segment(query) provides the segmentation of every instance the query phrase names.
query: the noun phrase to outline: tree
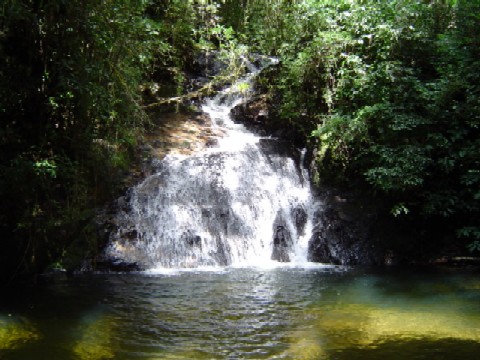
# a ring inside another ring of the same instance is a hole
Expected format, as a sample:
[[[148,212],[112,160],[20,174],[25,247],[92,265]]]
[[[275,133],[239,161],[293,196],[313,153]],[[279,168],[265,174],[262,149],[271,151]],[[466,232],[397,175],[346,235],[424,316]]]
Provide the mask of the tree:
[[[383,2],[375,1],[278,1],[252,1],[244,12],[251,15],[246,22],[246,31],[252,33],[258,47],[280,57],[280,71],[271,88],[280,104],[279,117],[295,127],[307,137],[311,132],[318,145],[317,158],[321,181],[347,184],[365,189],[388,204],[392,215],[411,220],[411,225],[439,243],[439,234],[449,234],[449,241],[463,243],[462,237],[468,237],[474,249],[479,243],[478,215],[480,210],[478,189],[479,173],[478,137],[479,117],[479,43],[479,1],[431,1],[409,0]]]
[[[115,1],[5,0],[0,8],[0,195],[2,199],[0,214],[0,226],[2,233],[0,248],[3,275],[41,272],[46,265],[60,258],[68,249],[73,240],[80,238],[87,243],[96,241],[89,224],[96,208],[112,195],[121,177],[116,175],[125,170],[133,156],[133,147],[148,118],[143,108],[140,89],[154,71],[174,65],[182,66],[182,58],[191,45],[183,40],[191,37],[192,9],[189,2],[167,1],[169,13],[157,12],[163,2],[132,0],[119,2]],[[162,81],[171,82],[172,73],[165,72]]]

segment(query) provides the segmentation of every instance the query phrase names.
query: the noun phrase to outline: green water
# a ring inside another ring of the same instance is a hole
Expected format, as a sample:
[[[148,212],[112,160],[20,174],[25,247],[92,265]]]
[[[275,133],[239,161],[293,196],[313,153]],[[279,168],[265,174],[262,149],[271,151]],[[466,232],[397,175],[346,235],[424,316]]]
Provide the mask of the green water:
[[[69,278],[61,276],[46,278],[43,284],[31,289],[2,291],[0,302],[0,359],[63,359],[93,360],[106,359],[391,359],[476,359],[480,357],[480,278],[478,273],[446,269],[423,271],[366,270],[316,267],[312,268],[278,268],[274,269],[230,268],[213,271],[175,272],[164,274],[83,275]]]

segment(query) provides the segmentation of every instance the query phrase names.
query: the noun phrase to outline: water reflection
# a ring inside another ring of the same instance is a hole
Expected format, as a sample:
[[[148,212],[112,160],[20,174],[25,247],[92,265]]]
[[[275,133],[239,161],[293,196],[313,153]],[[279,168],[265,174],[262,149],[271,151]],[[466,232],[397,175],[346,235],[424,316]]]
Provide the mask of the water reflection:
[[[0,359],[93,359],[306,359],[422,359],[430,357],[449,359],[476,359],[480,348],[480,282],[477,276],[464,274],[382,274],[324,267],[320,268],[279,268],[275,269],[225,268],[220,271],[182,271],[165,275],[130,274],[126,275],[97,275],[58,279],[38,289],[0,300]]]

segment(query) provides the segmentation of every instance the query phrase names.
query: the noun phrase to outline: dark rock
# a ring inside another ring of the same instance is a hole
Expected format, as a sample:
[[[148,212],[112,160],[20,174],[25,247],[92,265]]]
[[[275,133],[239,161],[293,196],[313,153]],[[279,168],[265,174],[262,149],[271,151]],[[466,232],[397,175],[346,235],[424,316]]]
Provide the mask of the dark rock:
[[[281,262],[290,262],[290,258],[288,253],[285,248],[281,247],[274,247],[272,254],[272,260],[275,260]]]
[[[370,193],[363,193],[357,189],[349,190],[330,189],[319,191],[319,195],[323,201],[323,207],[315,216],[313,235],[309,243],[309,257],[310,261],[347,265],[400,265],[451,262],[444,260],[452,258],[457,255],[464,256],[466,249],[459,248],[457,244],[453,245],[451,239],[447,237],[442,238],[442,232],[437,232],[435,237],[430,233],[423,233],[421,229],[425,229],[425,223],[412,216],[394,217],[390,212],[393,204],[383,198],[377,198]],[[442,230],[437,218],[437,227]]]
[[[202,76],[207,79],[212,76],[221,72],[227,66],[226,62],[221,60],[221,58],[217,55],[220,53],[213,51],[207,52],[199,52],[191,65],[191,72],[198,77]]]
[[[216,259],[216,263],[220,265],[229,265],[231,262],[230,258],[226,255],[230,253],[230,252],[227,246],[224,242],[222,242],[220,238],[217,238],[217,251],[213,253],[210,253],[211,256]]]
[[[275,233],[274,242],[274,246],[276,247],[280,247],[284,248],[289,246],[290,239],[288,231],[283,227],[285,226],[277,226],[276,235]]]
[[[455,266],[464,267],[470,266],[474,266],[476,267],[480,266],[480,257],[464,256],[456,256],[452,257],[444,257],[435,259],[430,262],[437,265]]]
[[[187,231],[182,237],[182,239],[188,246],[193,247],[201,248],[202,246],[202,240],[200,236],[192,234],[190,231]]]
[[[269,115],[269,105],[267,104],[266,97],[262,95],[254,98],[245,104],[238,105],[231,110],[232,119],[237,123],[242,123],[248,129],[254,132],[258,133],[262,131],[268,134],[272,134],[272,120]]]
[[[108,259],[104,258],[96,262],[95,267],[95,271],[106,272],[123,272],[140,271],[145,270],[136,263],[131,263],[115,259]]]
[[[123,239],[128,240],[126,241],[131,241],[137,239],[139,237],[136,229],[135,229],[128,231],[123,234]]]
[[[298,152],[292,145],[289,141],[285,140],[278,139],[272,138],[262,138],[259,142],[259,146],[264,154],[269,155],[276,155],[286,157],[298,158]]]
[[[294,220],[295,226],[296,226],[297,234],[300,236],[304,235],[305,231],[305,227],[307,223],[308,216],[307,213],[304,208],[300,207],[297,207],[292,210],[292,214],[291,215]]]
[[[375,215],[370,213],[361,207],[358,203],[353,200],[348,200],[338,201],[339,198],[335,196],[326,196],[324,199],[324,206],[319,210],[315,216],[315,223],[312,237],[309,243],[309,260],[315,262],[328,263],[340,265],[374,265],[386,263],[386,251],[380,247],[376,246],[376,242],[372,236],[372,230],[375,220]]]
[[[274,65],[264,69],[257,78],[255,86],[256,94],[246,103],[238,105],[231,110],[231,114],[233,121],[242,124],[251,131],[263,136],[270,136],[285,139],[298,148],[304,148],[306,145],[306,140],[305,131],[310,131],[304,127],[311,123],[311,119],[306,118],[294,123],[279,116],[280,106],[282,99],[276,94],[271,92],[269,88],[265,84],[271,83],[275,78],[278,71],[278,66]]]
[[[291,235],[286,225],[283,215],[280,213],[278,213],[274,222],[274,230],[273,249],[271,259],[281,262],[289,262],[290,258],[289,253],[293,244],[292,240]]]
[[[212,139],[207,140],[206,145],[208,147],[214,147],[218,146],[218,139],[210,138]]]

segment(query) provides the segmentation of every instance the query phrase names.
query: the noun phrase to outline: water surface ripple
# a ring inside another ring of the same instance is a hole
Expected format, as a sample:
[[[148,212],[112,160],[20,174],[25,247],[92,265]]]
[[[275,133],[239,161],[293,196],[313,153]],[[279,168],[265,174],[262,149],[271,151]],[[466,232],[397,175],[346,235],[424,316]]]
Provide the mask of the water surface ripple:
[[[86,275],[70,278],[49,278],[46,284],[38,288],[11,293],[0,301],[0,359],[73,359],[81,360],[114,359],[332,359],[423,359],[431,357],[438,359],[476,359],[480,349],[480,281],[475,274],[452,272],[421,272],[369,271],[317,266],[304,268],[285,266],[271,269],[251,268],[225,268],[209,271],[174,271],[164,274],[134,274]]]

